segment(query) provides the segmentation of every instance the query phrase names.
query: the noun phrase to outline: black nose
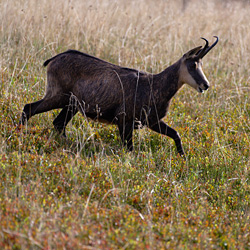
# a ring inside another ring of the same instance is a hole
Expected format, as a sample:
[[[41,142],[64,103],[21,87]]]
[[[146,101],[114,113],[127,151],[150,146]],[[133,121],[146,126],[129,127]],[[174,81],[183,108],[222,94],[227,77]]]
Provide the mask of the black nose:
[[[203,84],[205,89],[206,91],[209,87],[210,86],[206,83]]]

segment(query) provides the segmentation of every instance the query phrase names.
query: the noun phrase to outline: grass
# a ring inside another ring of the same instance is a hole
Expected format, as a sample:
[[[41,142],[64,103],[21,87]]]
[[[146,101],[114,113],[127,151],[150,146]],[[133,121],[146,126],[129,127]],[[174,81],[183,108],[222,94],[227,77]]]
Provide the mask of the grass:
[[[250,48],[249,6],[247,2],[203,1],[191,1],[183,10],[181,1],[125,1],[121,0],[115,1],[49,1],[1,1],[0,52],[1,87],[0,92],[0,249],[250,249],[250,130],[249,125],[250,115],[249,84]],[[57,135],[52,126],[52,122],[58,111],[53,111],[33,117],[20,132],[16,128],[24,104],[41,99],[44,93],[46,84],[46,70],[42,66],[44,60],[69,48],[80,50],[117,64],[157,73],[180,58],[182,54],[194,47],[205,43],[200,39],[201,35],[212,41],[213,34],[219,36],[220,42],[204,59],[203,69],[212,86],[202,96],[186,85],[175,97],[165,120],[181,134],[186,155],[185,159],[178,156],[171,140],[144,128],[134,134],[135,150],[132,154],[122,148],[116,127],[86,121],[78,114],[67,127],[68,139],[64,140]]]

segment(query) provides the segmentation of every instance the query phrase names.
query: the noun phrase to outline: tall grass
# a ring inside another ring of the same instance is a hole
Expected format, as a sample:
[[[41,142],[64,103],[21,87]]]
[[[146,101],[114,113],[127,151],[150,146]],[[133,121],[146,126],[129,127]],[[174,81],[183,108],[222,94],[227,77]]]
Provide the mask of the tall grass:
[[[240,1],[191,1],[183,8],[183,1],[122,0],[84,1],[77,0],[61,1],[57,0],[21,1],[6,0],[0,2],[0,54],[1,85],[0,90],[0,239],[0,249],[207,249],[250,249],[249,211],[250,199],[249,119],[250,115],[249,85],[250,51],[249,47],[250,33],[249,5]],[[204,44],[200,37],[205,37],[212,42],[214,34],[220,37],[219,43],[203,60],[204,71],[212,86],[201,96],[188,86],[183,87],[173,100],[166,121],[178,131],[181,136],[186,154],[185,159],[179,157],[171,140],[146,129],[139,130],[134,134],[135,150],[132,154],[122,148],[116,127],[89,122],[78,114],[67,127],[68,139],[64,140],[55,133],[52,122],[58,111],[53,111],[33,117],[20,132],[16,128],[24,104],[41,99],[46,87],[46,70],[41,66],[45,59],[70,48],[80,50],[119,65],[157,73],[180,58],[189,49]]]

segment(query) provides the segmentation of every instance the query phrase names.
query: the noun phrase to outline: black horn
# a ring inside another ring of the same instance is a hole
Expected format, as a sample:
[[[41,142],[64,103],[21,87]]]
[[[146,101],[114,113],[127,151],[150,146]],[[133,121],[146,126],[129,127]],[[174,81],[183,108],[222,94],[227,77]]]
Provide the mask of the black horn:
[[[218,38],[217,36],[213,36],[217,39],[216,40],[211,46],[209,46],[209,42],[205,38],[201,37],[201,39],[205,40],[206,43],[204,47],[199,53],[197,56],[197,57],[202,58],[217,44],[219,39]]]

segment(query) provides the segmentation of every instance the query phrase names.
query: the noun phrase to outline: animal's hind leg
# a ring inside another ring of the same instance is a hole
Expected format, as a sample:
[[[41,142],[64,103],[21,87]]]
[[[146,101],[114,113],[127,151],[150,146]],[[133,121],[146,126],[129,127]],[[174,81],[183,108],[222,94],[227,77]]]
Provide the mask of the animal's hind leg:
[[[56,98],[57,97],[50,98],[46,97],[36,102],[30,103],[25,105],[23,111],[22,110],[22,115],[20,120],[20,124],[24,125],[26,121],[27,121],[33,116],[40,113],[46,112],[51,110],[65,107],[65,106],[68,102],[69,98],[64,96],[63,98],[59,96]]]
[[[39,100],[39,101],[28,104],[25,105],[23,110],[22,113],[21,118],[19,123],[23,125],[25,124],[25,122],[29,120],[29,118],[35,114],[35,110],[36,110],[38,106],[44,102],[43,98],[42,100]]]
[[[69,122],[78,111],[78,109],[76,105],[68,105],[64,107],[59,114],[55,119],[53,122],[53,124],[55,128],[58,132],[60,134],[61,134],[66,137],[65,129],[67,125]]]

